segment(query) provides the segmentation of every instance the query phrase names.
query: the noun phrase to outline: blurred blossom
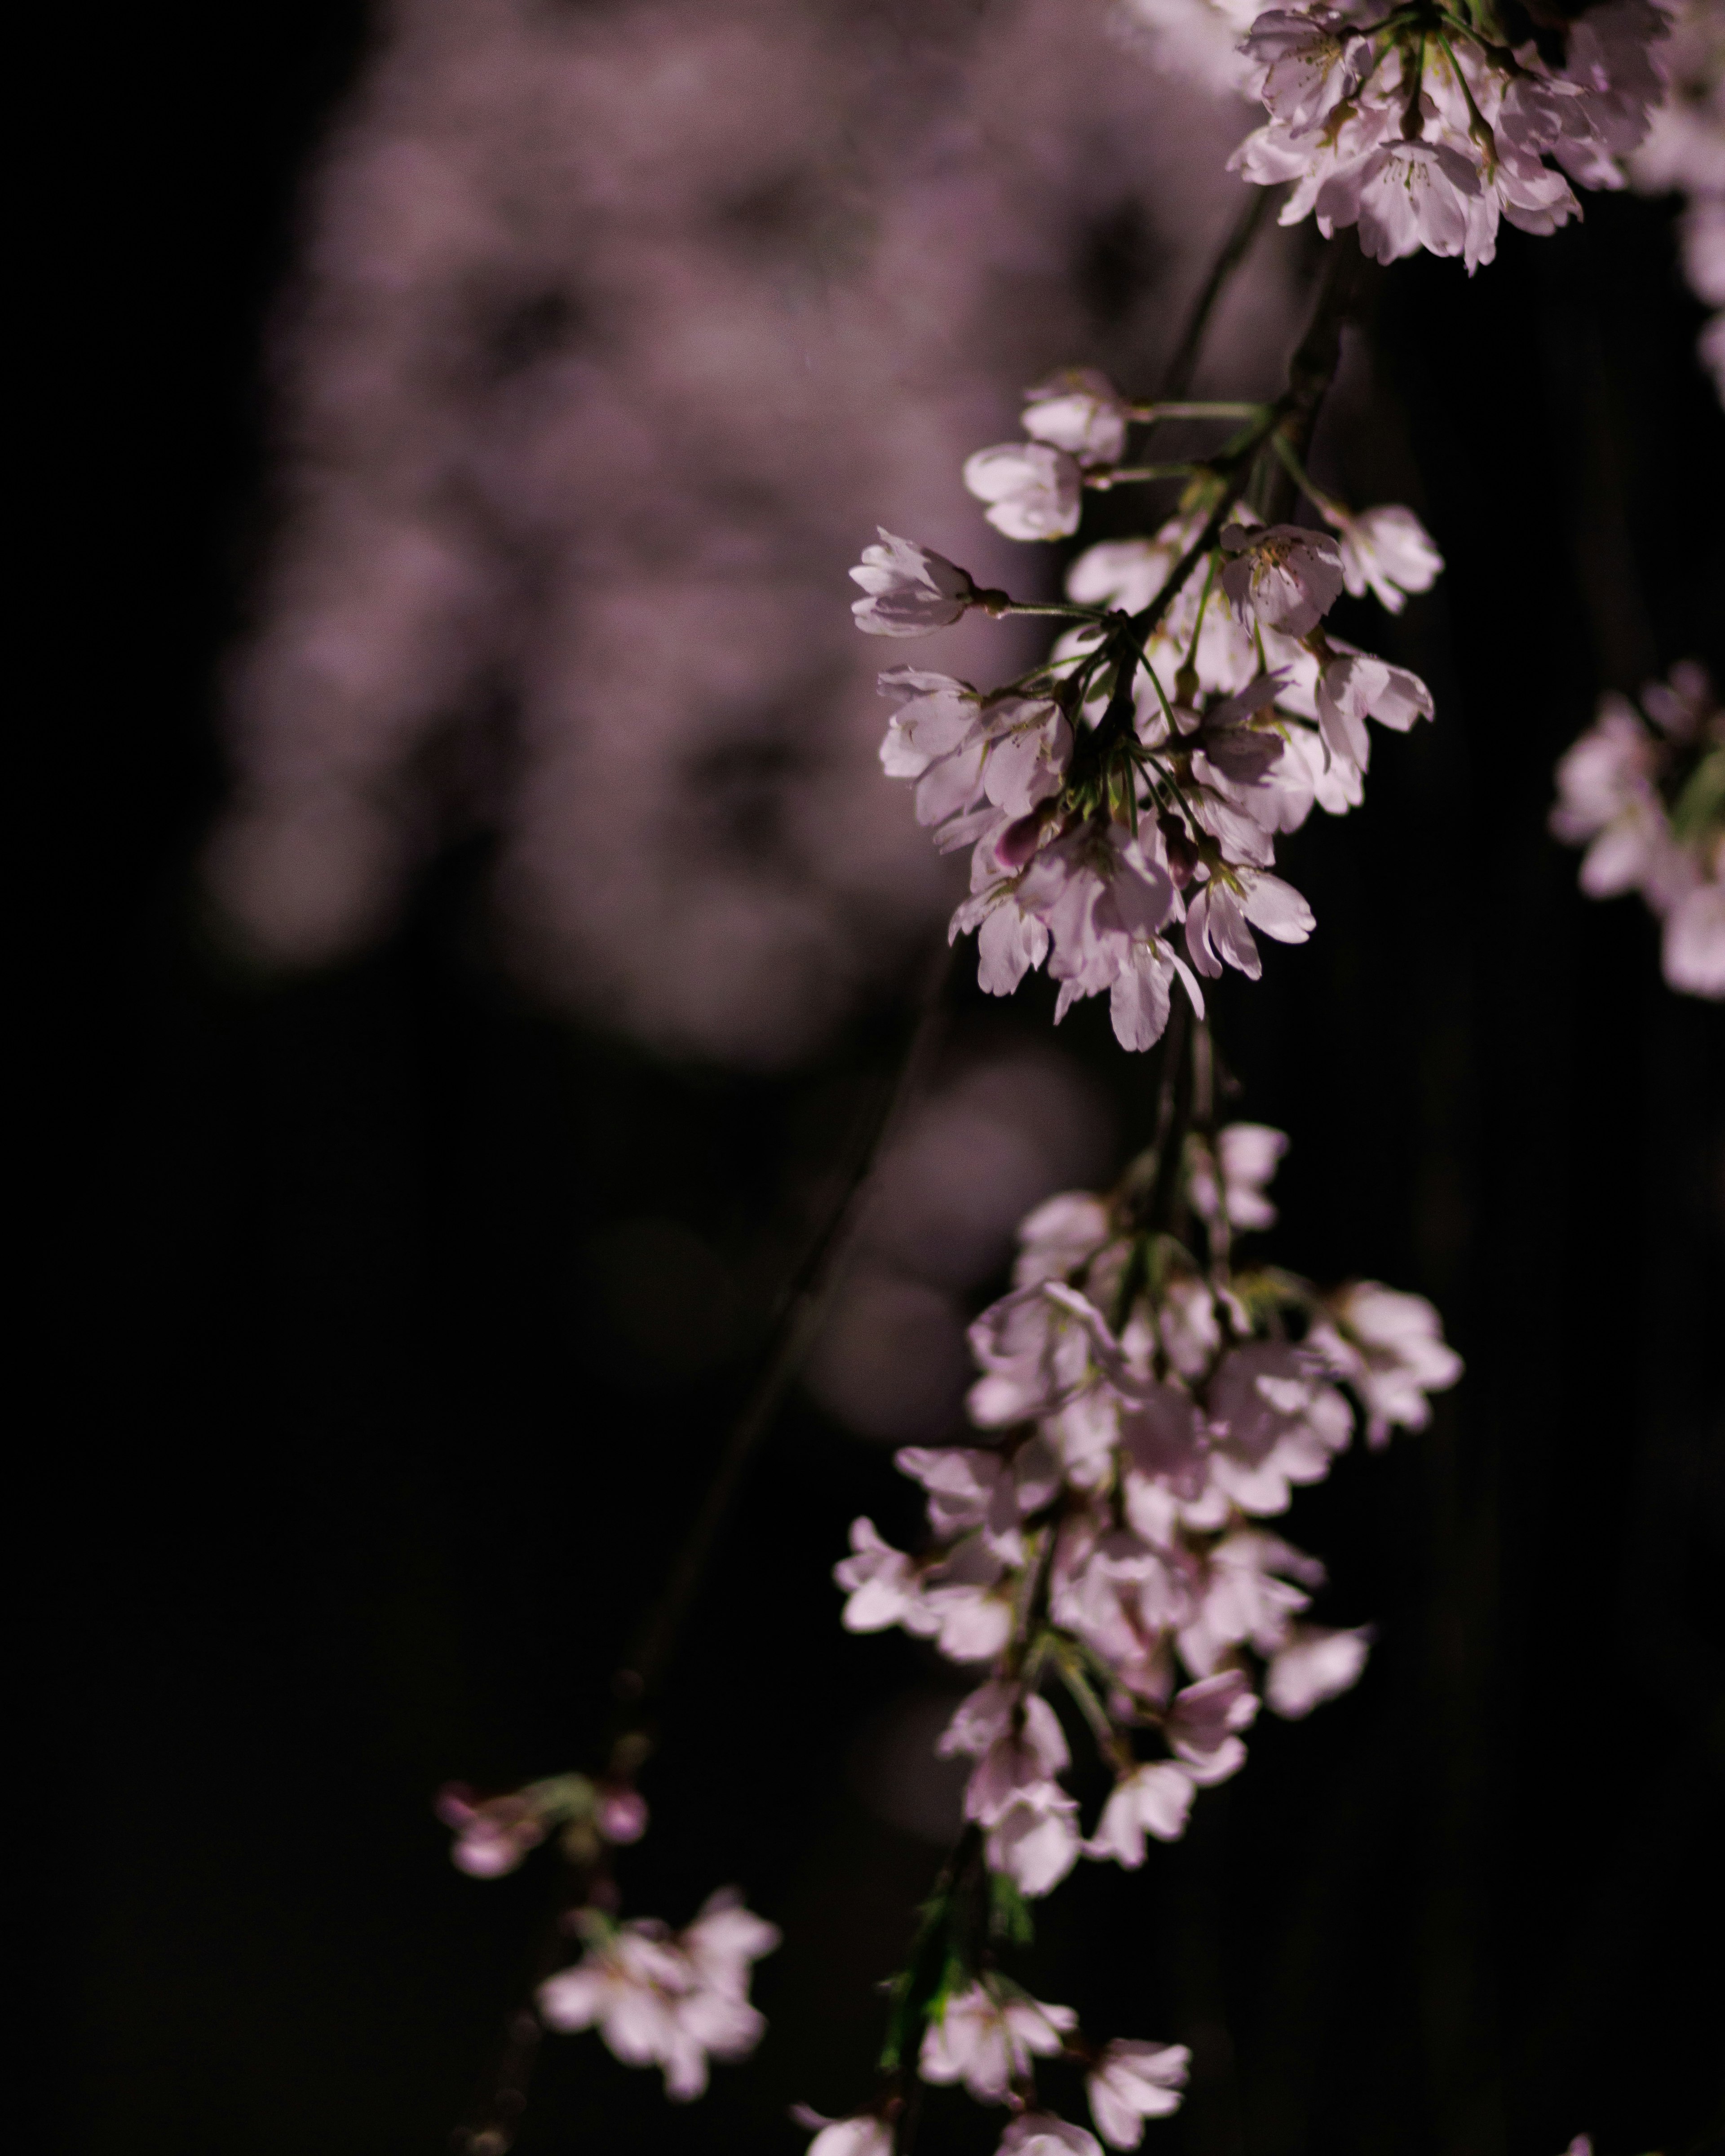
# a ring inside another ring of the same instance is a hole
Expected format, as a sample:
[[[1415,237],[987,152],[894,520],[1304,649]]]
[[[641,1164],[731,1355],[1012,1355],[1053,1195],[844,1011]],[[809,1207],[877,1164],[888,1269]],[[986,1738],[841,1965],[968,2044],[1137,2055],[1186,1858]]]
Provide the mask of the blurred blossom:
[[[550,10],[518,0],[399,0],[382,11],[375,57],[312,178],[303,260],[279,336],[281,518],[253,631],[231,670],[234,798],[208,855],[211,886],[234,931],[270,962],[316,964],[384,932],[421,861],[463,830],[496,831],[500,911],[516,968],[545,994],[670,1050],[768,1064],[803,1052],[951,906],[950,868],[928,857],[902,802],[870,783],[877,725],[872,652],[834,599],[876,523],[921,532],[985,584],[1038,575],[983,523],[957,478],[964,451],[1001,432],[1024,387],[1081,351],[1146,382],[1238,198],[1223,166],[1239,111],[1121,63],[1105,14],[1035,0],[1005,16],[912,11],[886,22],[834,0],[738,0]],[[1276,253],[1264,254],[1223,311],[1211,387],[1222,394],[1264,387],[1250,368],[1281,351],[1287,300]],[[1019,626],[969,620],[939,635],[937,662],[961,672],[1029,654]]]
[[[1109,1110],[1077,1065],[1060,1051],[1029,1041],[956,1064],[915,1106],[874,1173],[854,1268],[844,1281],[808,1372],[808,1389],[826,1411],[860,1435],[896,1442],[945,1436],[959,1423],[971,1369],[960,1291],[978,1286],[1004,1267],[1019,1218],[1052,1191],[1100,1169],[1112,1145]]]

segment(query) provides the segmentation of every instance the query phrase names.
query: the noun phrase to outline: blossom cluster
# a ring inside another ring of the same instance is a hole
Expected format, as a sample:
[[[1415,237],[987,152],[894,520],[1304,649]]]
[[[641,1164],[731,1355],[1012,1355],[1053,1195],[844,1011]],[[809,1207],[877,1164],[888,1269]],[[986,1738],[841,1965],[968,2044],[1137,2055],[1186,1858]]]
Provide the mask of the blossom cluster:
[[[1045,1896],[1083,1858],[1138,1868],[1150,1840],[1178,1840],[1198,1791],[1239,1771],[1260,1706],[1296,1717],[1353,1685],[1365,1666],[1371,1629],[1320,1626],[1306,1618],[1324,1568],[1262,1523],[1286,1512],[1296,1487],[1322,1480],[1361,1421],[1371,1445],[1430,1419],[1429,1394],[1453,1383],[1462,1369],[1429,1302],[1368,1281],[1324,1296],[1286,1272],[1232,1265],[1234,1239],[1275,1220],[1266,1188],[1287,1142],[1267,1127],[1238,1122],[1181,1142],[1173,1184],[1147,1155],[1111,1197],[1072,1193],[1048,1200],[1023,1222],[1012,1290],[978,1318],[969,1337],[980,1372],[968,1409],[984,1442],[969,1448],[901,1450],[896,1464],[927,1491],[930,1546],[916,1556],[892,1547],[862,1517],[835,1572],[850,1630],[901,1627],[983,1678],[957,1708],[937,1748],[973,1761],[963,1804],[988,1869],[1023,1897]],[[1064,2047],[1063,2010],[1019,2001],[978,1974],[973,1988],[938,2003],[921,2056],[925,2079],[963,2079],[984,2101],[1002,2100],[1004,2068],[973,2066],[974,2016],[984,2017],[993,2063],[1017,2046],[1019,2100],[1033,2100],[1029,2054]],[[1075,1763],[1067,1726],[1046,1693],[1057,1683],[1113,1783],[1089,1830],[1065,1778]],[[1092,2115],[1112,2146],[1135,2146],[1098,2098],[1092,2075]]]
[[[1258,70],[1257,91],[1270,116],[1236,151],[1230,166],[1256,185],[1293,184],[1280,219],[1289,224],[1312,215],[1324,234],[1355,224],[1365,253],[1384,263],[1420,250],[1464,259],[1469,271],[1494,259],[1500,219],[1535,234],[1548,234],[1580,212],[1569,182],[1599,189],[1624,185],[1620,159],[1639,146],[1665,88],[1657,52],[1668,21],[1648,0],[1610,0],[1514,44],[1493,0],[1453,11],[1418,3],[1386,10],[1315,4],[1270,10],[1255,19],[1240,49]]]
[[[1085,2040],[1072,2009],[1038,2000],[992,1971],[945,2001],[940,2020],[926,2032],[919,2061],[920,2077],[933,2084],[960,2084],[979,2103],[1020,2105],[999,2143],[1000,2156],[1101,2156],[1097,2141],[1087,2130],[1029,2106],[1034,2100],[1034,2059],[1062,2055],[1082,2066],[1091,2113],[1103,2141],[1117,2150],[1139,2147],[1147,2119],[1170,2115],[1178,2108],[1191,2061],[1188,2046],[1119,2040],[1098,2048]],[[876,2112],[829,2122],[803,2112],[804,2123],[821,2126],[807,2156],[891,2156],[894,2138],[887,2118]]]
[[[735,2061],[752,2051],[765,2030],[764,2019],[747,1999],[752,1964],[779,1944],[778,1930],[747,1909],[735,1889],[721,1889],[709,1898],[693,1922],[679,1933],[651,1918],[617,1923],[595,1907],[581,1910],[576,1922],[588,1949],[578,1964],[551,1977],[539,1988],[538,2005],[544,2021],[553,2029],[573,2032],[597,2025],[609,2050],[624,2064],[661,2067],[667,2096],[681,2102],[698,2097],[707,2087],[709,2058]]]
[[[721,1889],[711,1897],[692,1923],[678,1934],[655,1918],[618,1922],[611,1910],[616,1897],[604,1872],[612,1848],[638,1841],[649,1824],[646,1804],[626,1778],[602,1779],[572,1774],[543,1779],[504,1794],[478,1799],[464,1784],[446,1785],[435,1801],[438,1815],[456,1832],[451,1857],[459,1868],[478,1878],[497,1877],[514,1870],[556,1830],[562,1855],[587,1878],[588,1897],[564,1921],[585,1943],[581,1961],[547,1979],[536,1993],[539,2015],[551,2028],[571,2032],[596,2026],[614,2056],[627,2065],[660,2066],[668,2096],[685,2102],[705,2092],[710,2058],[734,2061],[752,2052],[764,2030],[765,2020],[748,2000],[750,1965],[779,1943],[778,1930],[745,1908],[736,1889]]]
[[[1640,692],[1640,709],[1615,691],[1602,698],[1594,725],[1563,755],[1556,769],[1558,798],[1549,822],[1556,837],[1587,846],[1579,877],[1584,891],[1599,899],[1638,890],[1662,926],[1662,968],[1666,982],[1675,989],[1712,998],[1725,998],[1725,717],[1705,670],[1692,661],[1674,666],[1667,682],[1650,684]]]
[[[1368,720],[1404,732],[1433,709],[1424,682],[1328,633],[1323,619],[1341,593],[1372,593],[1394,612],[1435,579],[1442,558],[1411,510],[1390,505],[1354,514],[1300,477],[1329,529],[1265,521],[1199,467],[1180,510],[1149,538],[1094,546],[1071,565],[1063,613],[1076,622],[1045,665],[995,690],[911,666],[883,673],[880,690],[898,701],[880,753],[886,774],[914,785],[916,815],[943,851],[970,850],[970,894],[952,916],[951,935],[978,932],[981,986],[1004,995],[1044,961],[1060,987],[1056,1020],[1079,998],[1107,993],[1116,1036],[1127,1049],[1147,1049],[1163,1032],[1176,977],[1201,1012],[1199,977],[1261,971],[1254,930],[1280,942],[1302,942],[1315,924],[1304,897],[1273,872],[1276,836],[1298,829],[1316,803],[1337,814],[1359,803],[1371,752]],[[980,450],[966,463],[965,481],[998,529],[1016,540],[1060,538],[1077,529],[1084,487],[1140,476],[1122,465],[1130,425],[1142,413],[1087,369],[1033,389],[1024,415],[1027,440]],[[941,557],[886,533],[852,573],[868,594],[853,609],[865,632],[907,637],[947,624],[974,605],[999,613],[1011,603]]]
[[[1718,0],[1680,0],[1671,12],[1671,31],[1665,57],[1671,90],[1656,114],[1646,137],[1628,162],[1630,180],[1637,189],[1649,194],[1680,193],[1688,198],[1679,225],[1683,264],[1691,286],[1702,303],[1714,311],[1701,335],[1701,356],[1725,401],[1725,6]]]

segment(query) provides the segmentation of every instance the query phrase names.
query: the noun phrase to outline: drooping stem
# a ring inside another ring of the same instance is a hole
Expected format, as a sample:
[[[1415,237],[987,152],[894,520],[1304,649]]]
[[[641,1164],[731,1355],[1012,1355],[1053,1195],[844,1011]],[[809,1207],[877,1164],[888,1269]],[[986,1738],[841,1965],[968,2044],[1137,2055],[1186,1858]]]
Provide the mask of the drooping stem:
[[[699,1511],[686,1532],[659,1601],[648,1615],[613,1681],[619,1697],[639,1712],[659,1691],[746,1470],[770,1428],[823,1323],[875,1160],[923,1075],[938,1032],[942,993],[952,964],[949,947],[933,967],[915,1004],[899,1056],[853,1142],[840,1193],[779,1292],[769,1322],[767,1349],[754,1383],[734,1420]]]
[[[1249,190],[1250,198],[1238,217],[1197,296],[1178,341],[1165,370],[1157,400],[1159,404],[1183,398],[1189,388],[1212,316],[1232,276],[1248,252],[1264,218],[1273,190],[1254,187]]]
[[[952,953],[944,948],[907,1003],[898,1052],[851,1141],[840,1188],[782,1287],[773,1308],[757,1373],[730,1428],[704,1497],[669,1570],[661,1594],[644,1620],[612,1682],[617,1702],[608,1732],[598,1748],[608,1778],[630,1778],[653,1748],[646,1724],[750,1464],[770,1430],[825,1317],[863,1203],[870,1173],[922,1077],[938,1040]],[[558,1867],[555,1903],[536,1941],[526,1994],[506,2020],[483,2097],[451,2138],[460,2156],[506,2156],[518,2133],[543,2030],[534,2004],[538,1988],[563,1959],[564,1917],[588,1897],[594,1883],[591,1866]]]

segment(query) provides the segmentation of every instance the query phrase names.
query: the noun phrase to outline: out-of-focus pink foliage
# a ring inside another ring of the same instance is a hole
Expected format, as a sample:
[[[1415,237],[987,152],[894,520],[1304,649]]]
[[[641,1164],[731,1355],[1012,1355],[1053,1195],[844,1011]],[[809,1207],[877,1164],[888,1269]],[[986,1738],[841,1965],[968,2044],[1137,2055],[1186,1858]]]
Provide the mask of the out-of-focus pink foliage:
[[[1078,349],[1147,382],[1239,197],[1222,167],[1239,110],[1123,61],[1102,11],[1032,0],[1010,9],[755,0],[580,8],[509,0],[399,0],[382,12],[376,53],[310,184],[303,265],[279,326],[282,514],[253,630],[231,673],[235,795],[208,860],[213,889],[237,932],[274,962],[311,964],[358,948],[388,927],[417,865],[452,833],[480,824],[501,833],[501,907],[517,968],[550,996],[670,1049],[768,1063],[798,1053],[952,901],[901,803],[872,784],[877,653],[850,632],[844,572],[878,520],[925,534],[988,582],[1027,574],[1024,559],[979,523],[957,480],[964,452],[1011,422],[1023,388]],[[1212,348],[1217,393],[1261,389],[1282,357],[1288,311],[1273,253],[1231,294]],[[1019,631],[972,622],[937,639],[942,666],[999,665]]]

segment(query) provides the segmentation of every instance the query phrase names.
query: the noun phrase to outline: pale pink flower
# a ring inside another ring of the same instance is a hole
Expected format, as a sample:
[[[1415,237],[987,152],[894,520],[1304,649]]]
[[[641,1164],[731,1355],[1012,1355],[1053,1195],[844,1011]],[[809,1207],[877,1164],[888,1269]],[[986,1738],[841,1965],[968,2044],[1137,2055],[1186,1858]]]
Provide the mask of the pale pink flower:
[[[924,1635],[937,1630],[938,1620],[922,1597],[921,1575],[910,1557],[886,1543],[868,1517],[860,1517],[854,1522],[849,1532],[853,1554],[834,1567],[834,1579],[848,1594],[841,1623],[852,1632],[875,1631],[897,1625]]]
[[[1019,904],[1045,921],[1054,945],[1048,973],[1062,985],[1056,1007],[1056,1023],[1076,1001],[1110,989],[1131,957],[1133,945],[1150,939],[1168,919],[1174,907],[1174,886],[1161,858],[1153,826],[1144,826],[1136,839],[1122,824],[1086,824],[1039,851],[1026,870],[1019,892]]]
[[[1108,1244],[1113,1231],[1106,1205],[1101,1199],[1088,1192],[1070,1192],[1053,1196],[1034,1209],[1020,1224],[1017,1232],[1019,1250],[1013,1276],[1014,1286],[1033,1286],[1050,1279],[1064,1280]]]
[[[1006,2102],[1014,2083],[1029,2074],[1033,2057],[1057,2056],[1063,2048],[1065,2035],[1077,2026],[1077,2015],[1070,2008],[1043,2003],[1019,1992],[997,1992],[977,1982],[947,2000],[941,2015],[926,2030],[918,2064],[922,2079],[942,2086],[962,2082],[970,2097],[982,2103]]]
[[[1368,1412],[1367,1440],[1374,1447],[1386,1443],[1391,1425],[1420,1430],[1431,1419],[1428,1394],[1452,1386],[1463,1373],[1463,1361],[1443,1339],[1440,1315],[1426,1299],[1367,1281],[1351,1284],[1330,1299],[1335,1322],[1320,1321],[1308,1335],[1308,1344],[1354,1387]]]
[[[1050,1780],[1021,1790],[988,1829],[983,1851],[989,1867],[1009,1876],[1027,1898],[1037,1898],[1049,1892],[1070,1870],[1081,1850],[1075,1801],[1056,1784]]]
[[[969,1327],[968,1342],[984,1375],[971,1389],[968,1404],[972,1419],[983,1428],[999,1428],[1050,1414],[1119,1368],[1119,1352],[1101,1313],[1083,1294],[1060,1281],[1050,1280],[1015,1290],[984,1310]]]
[[[1190,1591],[1183,1563],[1175,1551],[1159,1550],[1135,1532],[1110,1527],[1106,1515],[1070,1517],[1062,1526],[1050,1582],[1050,1612],[1056,1623],[1083,1641],[1113,1669],[1122,1686],[1139,1691],[1155,1680],[1155,1660],[1162,1633],[1189,1614]]]
[[[626,2065],[658,2064],[664,2072],[667,2096],[681,2102],[700,2096],[706,2087],[708,2058],[739,2059],[753,2049],[765,2029],[764,2020],[746,1999],[751,1964],[778,1945],[779,1933],[743,1908],[735,1889],[711,1896],[695,1922],[678,1937],[654,1920],[637,1920],[593,1938],[581,1963],[547,1979],[538,1992],[539,2010],[549,2027],[571,2032],[597,2025],[609,2050]]]
[[[1399,732],[1407,732],[1420,717],[1430,717],[1434,702],[1424,682],[1409,671],[1332,642],[1333,655],[1324,665],[1317,685],[1316,705],[1323,740],[1331,754],[1365,770],[1370,757],[1365,721],[1368,716]]]
[[[1252,1726],[1260,1702],[1243,1672],[1230,1669],[1189,1686],[1177,1694],[1163,1726],[1165,1740],[1195,1783],[1205,1787],[1229,1778],[1245,1764],[1247,1750],[1237,1732]]]
[[[1258,94],[1277,121],[1292,131],[1315,129],[1342,100],[1354,95],[1369,61],[1371,46],[1343,16],[1327,8],[1314,6],[1297,10],[1273,10],[1258,16],[1240,49],[1264,70]]]
[[[693,1922],[681,1933],[680,1943],[702,1986],[732,1998],[746,1997],[752,1963],[775,1951],[782,1940],[778,1929],[746,1908],[738,1888],[717,1889],[708,1899]]]
[[[1230,884],[1213,880],[1199,888],[1189,903],[1185,934],[1192,963],[1201,975],[1219,978],[1226,963],[1255,980],[1261,975],[1261,963],[1250,929],[1252,926],[1278,942],[1292,944],[1307,940],[1316,920],[1303,897],[1281,878],[1244,866],[1233,870]]]
[[[1020,1798],[1045,1784],[1070,1764],[1070,1753],[1059,1722],[1048,1702],[1033,1694],[1018,1702],[1006,1725],[986,1748],[969,1779],[963,1802],[966,1817],[991,1826]]]
[[[1662,941],[1662,970],[1666,982],[1672,988],[1713,999],[1725,998],[1725,879],[1702,883],[1671,908],[1665,921]]]
[[[1012,2121],[1006,2129],[999,2147],[998,2156],[1102,2156],[1098,2143],[1087,2131],[1047,2112],[1024,2112]]]
[[[1221,571],[1221,585],[1237,615],[1296,638],[1314,629],[1343,589],[1343,568],[1337,543],[1327,534],[1291,525],[1250,527],[1236,521],[1223,530],[1220,544],[1230,558]]]
[[[1014,1630],[1013,1585],[1010,1575],[1003,1580],[1003,1564],[978,1536],[968,1538],[931,1573],[922,1597],[925,1624],[906,1630],[936,1630],[940,1651],[950,1660],[962,1662],[989,1661],[1005,1646]]]
[[[1345,1630],[1296,1625],[1285,1645],[1271,1656],[1265,1679],[1265,1699],[1275,1712],[1286,1718],[1301,1718],[1317,1706],[1349,1689],[1356,1683],[1365,1666],[1373,1631],[1370,1625]]]
[[[1179,2107],[1190,2066],[1190,2051],[1183,2045],[1163,2046],[1117,2038],[1108,2045],[1086,2077],[1086,2092],[1095,2124],[1103,2140],[1116,2149],[1135,2149],[1142,2142],[1145,2120],[1172,2115]]]
[[[1106,377],[1094,369],[1079,368],[1060,372],[1028,393],[1022,422],[1026,434],[1070,455],[1085,467],[1111,465],[1119,461],[1127,439],[1127,405]]]
[[[1008,1546],[995,1552],[1011,1561],[1023,1553],[1017,1533],[1018,1508],[1010,1467],[999,1454],[955,1448],[902,1448],[894,1456],[899,1471],[920,1482],[928,1493],[928,1522],[937,1540],[947,1541],[970,1529],[986,1528],[992,1544],[1005,1540]]]
[[[1325,1361],[1318,1353],[1273,1341],[1250,1341],[1224,1356],[1204,1392],[1210,1431],[1212,1478],[1235,1506],[1250,1513],[1271,1516],[1287,1508],[1291,1486],[1321,1481],[1352,1435],[1353,1419],[1343,1396],[1325,1380]]]
[[[1228,1125],[1216,1134],[1214,1163],[1206,1152],[1199,1155],[1189,1178],[1193,1204],[1204,1218],[1213,1222],[1224,1216],[1231,1229],[1241,1231],[1265,1229],[1275,1224],[1277,1210],[1264,1193],[1290,1142],[1286,1134],[1266,1126],[1244,1122]],[[1221,1188],[1218,1190],[1215,1169],[1220,1169]]]
[[[967,490],[986,505],[985,519],[1009,539],[1034,542],[1061,538],[1076,531],[1081,516],[1082,482],[1079,464],[1068,452],[1044,441],[998,445],[974,453],[965,460],[963,476]]]
[[[809,2144],[804,2156],[893,2156],[894,2132],[886,2120],[875,2114],[865,2114],[823,2123],[822,2128]],[[799,2123],[806,2125],[816,2123],[812,2115],[798,2113]]]
[[[1309,1605],[1310,1595],[1302,1589],[1322,1585],[1326,1575],[1322,1563],[1262,1530],[1239,1529],[1229,1534],[1208,1554],[1195,1602],[1194,1615],[1177,1634],[1181,1659],[1196,1678],[1214,1675],[1222,1657],[1236,1645],[1249,1642],[1260,1655],[1271,1656],[1286,1641],[1294,1614]]]
[[[1092,1859],[1111,1859],[1127,1869],[1137,1869],[1144,1861],[1146,1835],[1169,1843],[1183,1835],[1194,1793],[1194,1780],[1187,1768],[1169,1760],[1144,1763],[1118,1780],[1104,1808],[1095,1836],[1083,1844],[1083,1853]]]
[[[1204,996],[1186,963],[1159,937],[1132,942],[1109,988],[1111,1023],[1119,1045],[1131,1051],[1143,1051],[1153,1045],[1165,1030],[1171,1009],[1173,985],[1177,977],[1181,981],[1198,1017],[1204,1015]]]
[[[1400,613],[1409,594],[1428,591],[1444,567],[1442,556],[1414,511],[1402,506],[1387,505],[1351,514],[1329,504],[1324,512],[1337,529],[1341,563],[1346,589],[1355,597],[1363,596],[1368,588],[1391,613]]]
[[[541,1810],[521,1794],[511,1794],[476,1802],[464,1784],[450,1784],[439,1791],[434,1805],[439,1820],[456,1830],[450,1861],[471,1876],[485,1879],[502,1876],[517,1868],[530,1851],[545,1839],[547,1824]]]
[[[1469,204],[1480,192],[1479,171],[1466,155],[1444,144],[1395,139],[1379,146],[1355,164],[1332,173],[1318,191],[1315,210],[1322,229],[1357,223],[1363,252],[1385,264],[1424,249],[1440,256],[1459,256],[1466,251],[1469,234]]]
[[[922,635],[958,621],[977,598],[977,590],[968,573],[932,551],[880,529],[880,543],[865,548],[860,565],[849,572],[867,596],[851,603],[857,626],[866,633],[904,637]]]

